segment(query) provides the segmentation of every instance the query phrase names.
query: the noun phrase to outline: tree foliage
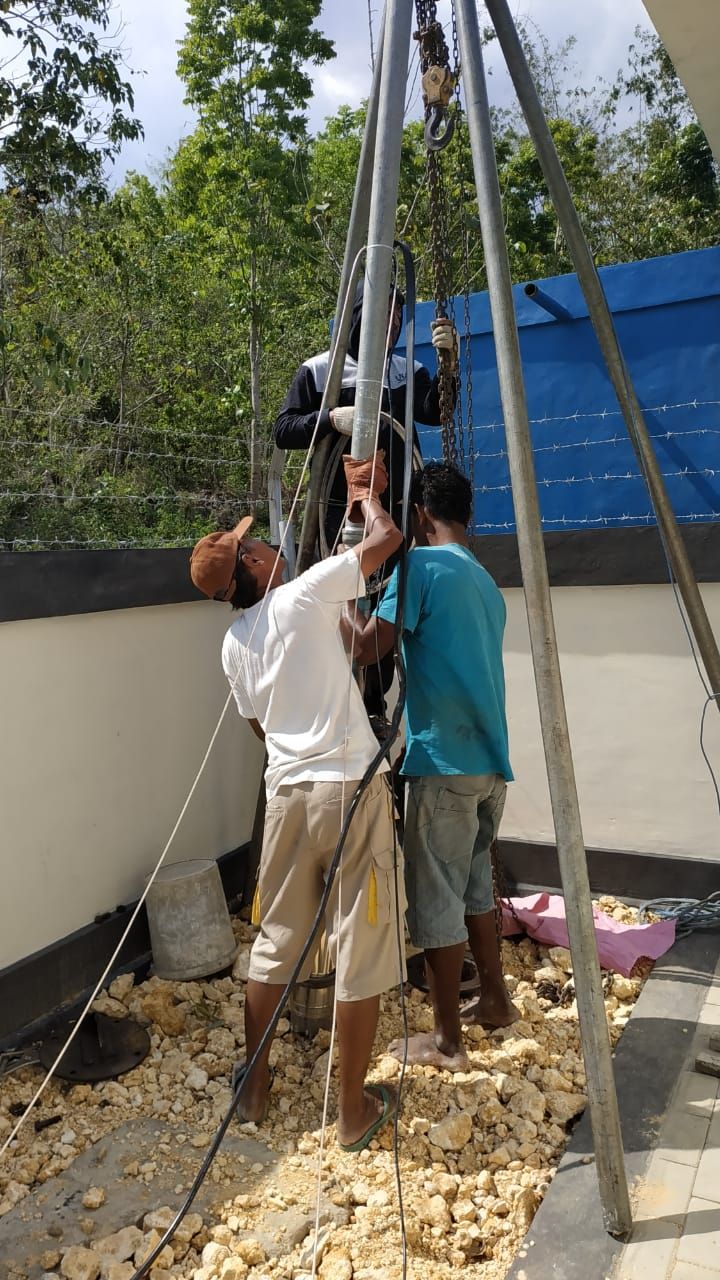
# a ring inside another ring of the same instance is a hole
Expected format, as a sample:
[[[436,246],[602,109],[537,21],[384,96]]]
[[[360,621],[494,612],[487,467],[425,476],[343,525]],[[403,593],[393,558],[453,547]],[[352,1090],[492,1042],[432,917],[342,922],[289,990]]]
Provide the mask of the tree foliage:
[[[131,115],[135,103],[131,85],[122,76],[122,52],[111,29],[112,0],[32,0],[15,4],[6,0],[0,4],[0,35],[4,40],[4,55],[0,64],[0,169],[5,171],[6,184],[27,200],[44,205],[54,198],[65,198],[78,192],[97,199],[105,194],[104,167],[126,141],[142,135],[141,123]]]
[[[49,106],[64,83],[39,62],[14,108],[25,142],[3,150],[17,135],[6,131],[0,154],[9,174],[12,153],[19,164],[0,199],[0,454],[5,482],[0,493],[0,537],[9,545],[179,544],[236,515],[249,502],[263,516],[263,478],[271,423],[297,364],[327,342],[364,124],[364,110],[341,107],[313,137],[305,122],[312,67],[329,59],[333,49],[315,27],[320,0],[190,0],[187,34],[180,51],[180,70],[199,121],[174,152],[159,183],[132,176],[104,202],[73,200],[76,191],[101,192],[104,163],[123,135],[100,125],[102,103],[87,102],[100,83],[68,81],[70,95],[83,91],[61,129]],[[638,37],[613,85],[585,86],[573,67],[573,41],[553,51],[536,31],[524,35],[554,138],[597,260],[604,264],[716,244],[720,236],[720,202],[716,164],[665,51],[656,39]],[[512,270],[517,282],[572,270],[533,147],[517,112],[495,112],[496,147]],[[467,134],[462,126],[443,157],[451,277],[454,289],[486,287]],[[416,252],[420,296],[431,296],[430,222],[422,126],[411,120],[403,134],[398,229]],[[74,39],[60,22],[98,25],[107,8],[100,0],[42,1],[66,47],[83,55],[85,34]],[[121,111],[130,106],[114,55],[115,87],[105,100]],[[42,99],[43,76],[57,86]],[[16,11],[0,3],[3,20]]]

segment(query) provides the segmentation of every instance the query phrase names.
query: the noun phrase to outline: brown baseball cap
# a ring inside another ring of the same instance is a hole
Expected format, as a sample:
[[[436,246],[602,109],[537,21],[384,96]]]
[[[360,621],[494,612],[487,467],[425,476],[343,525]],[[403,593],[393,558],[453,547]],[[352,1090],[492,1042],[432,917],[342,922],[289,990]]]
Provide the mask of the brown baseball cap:
[[[195,586],[204,594],[212,599],[228,601],[232,593],[239,546],[253,523],[253,516],[245,516],[231,531],[219,531],[207,535],[198,541],[193,550],[190,560],[190,576]]]

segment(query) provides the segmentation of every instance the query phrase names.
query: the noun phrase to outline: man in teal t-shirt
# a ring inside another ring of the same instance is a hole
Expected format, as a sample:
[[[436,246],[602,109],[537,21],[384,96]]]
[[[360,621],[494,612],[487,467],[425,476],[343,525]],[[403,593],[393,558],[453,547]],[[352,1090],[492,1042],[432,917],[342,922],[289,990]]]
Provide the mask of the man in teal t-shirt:
[[[423,948],[435,1023],[433,1032],[410,1037],[408,1062],[464,1071],[468,1065],[462,1038],[459,998],[463,959],[468,940],[479,970],[481,996],[462,1010],[462,1020],[492,1027],[508,1025],[519,1016],[505,988],[495,923],[490,847],[496,836],[505,801],[506,783],[513,778],[509,760],[502,647],[506,611],[501,592],[470,551],[467,534],[473,492],[468,479],[452,465],[432,463],[414,476],[411,497],[416,548],[408,553],[402,643],[407,674],[406,751],[401,772],[409,780],[404,845],[408,904],[407,921],[412,943]],[[355,630],[355,654],[361,664],[387,652],[394,644],[397,610],[398,568],[376,613],[369,619],[348,613],[346,625]]]

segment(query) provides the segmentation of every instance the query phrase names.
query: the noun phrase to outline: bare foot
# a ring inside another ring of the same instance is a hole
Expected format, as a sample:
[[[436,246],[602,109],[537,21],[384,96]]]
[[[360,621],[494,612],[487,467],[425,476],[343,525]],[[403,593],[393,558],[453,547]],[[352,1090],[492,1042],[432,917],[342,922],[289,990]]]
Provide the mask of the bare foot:
[[[338,1142],[343,1146],[351,1146],[362,1138],[384,1113],[385,1105],[380,1096],[363,1091],[363,1108],[358,1113],[339,1115],[336,1128]],[[388,1094],[395,1098],[394,1092],[384,1085]]]
[[[412,1065],[426,1065],[453,1072],[467,1071],[468,1063],[467,1055],[462,1047],[455,1053],[443,1052],[438,1046],[434,1033],[419,1033],[409,1037],[407,1045],[407,1064]],[[402,1061],[405,1055],[405,1043],[403,1039],[396,1039],[388,1046],[388,1053]]]
[[[505,992],[504,997],[496,997],[480,996],[461,1006],[460,1013],[461,1022],[467,1025],[480,1025],[489,1031],[508,1026],[520,1019],[520,1013],[510,1000],[509,995]]]
[[[241,1123],[252,1123],[260,1124],[265,1120],[269,1107],[269,1094],[271,1079],[270,1072],[267,1068],[258,1077],[258,1069],[254,1068],[251,1077],[243,1089],[241,1096],[236,1108],[236,1114]]]

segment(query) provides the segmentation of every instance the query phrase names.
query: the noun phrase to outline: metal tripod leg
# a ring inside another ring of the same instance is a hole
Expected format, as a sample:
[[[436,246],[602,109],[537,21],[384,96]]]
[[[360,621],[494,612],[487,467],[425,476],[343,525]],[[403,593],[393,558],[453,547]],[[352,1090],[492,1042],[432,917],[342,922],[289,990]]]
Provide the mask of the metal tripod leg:
[[[520,556],[548,776],[571,948],[601,1201],[606,1228],[614,1234],[624,1235],[632,1225],[614,1080],[595,935],[585,850],[571,753],[540,516],[505,233],[475,0],[454,0],[470,138],[488,282]]]

